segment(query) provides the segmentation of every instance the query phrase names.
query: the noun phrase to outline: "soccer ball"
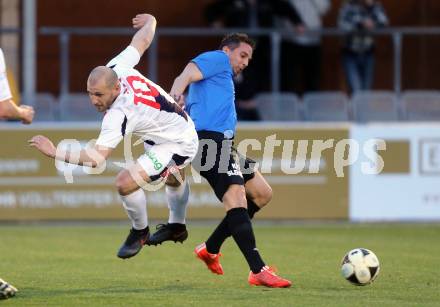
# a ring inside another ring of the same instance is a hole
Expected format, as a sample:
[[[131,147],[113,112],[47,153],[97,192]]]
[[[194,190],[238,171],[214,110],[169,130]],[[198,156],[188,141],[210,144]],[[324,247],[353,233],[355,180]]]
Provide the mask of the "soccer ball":
[[[358,248],[349,251],[342,259],[341,268],[341,273],[344,278],[353,284],[360,286],[368,285],[374,281],[377,277],[379,273],[380,269],[379,261],[376,255],[371,251],[367,249],[363,248]]]

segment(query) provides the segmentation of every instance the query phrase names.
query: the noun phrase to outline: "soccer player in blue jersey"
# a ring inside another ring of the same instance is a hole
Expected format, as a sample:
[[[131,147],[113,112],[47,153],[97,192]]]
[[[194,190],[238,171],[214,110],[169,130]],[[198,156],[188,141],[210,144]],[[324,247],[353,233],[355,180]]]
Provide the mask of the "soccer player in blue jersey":
[[[207,241],[196,247],[195,252],[199,259],[203,261],[213,273],[223,274],[223,270],[219,260],[221,245],[227,237],[232,236],[246,259],[251,269],[248,280],[251,285],[261,285],[269,287],[289,287],[291,282],[276,275],[273,270],[264,263],[257,248],[250,218],[262,207],[270,201],[272,194],[271,188],[258,171],[254,171],[250,165],[253,161],[244,157],[240,157],[232,146],[237,121],[234,100],[234,91],[233,76],[239,74],[247,67],[252,56],[255,43],[245,34],[235,33],[227,36],[222,40],[219,50],[202,53],[191,61],[175,80],[170,93],[176,101],[182,102],[182,96],[185,90],[189,85],[189,92],[186,101],[186,110],[194,121],[199,139],[199,149],[193,166],[210,184],[219,200],[224,204],[226,215]],[[150,237],[150,244],[159,244],[167,240],[173,240],[186,231],[185,224],[169,223],[161,226],[157,232]],[[172,209],[169,216],[185,215],[185,208],[180,208],[180,212],[176,213]],[[216,144],[216,151],[212,152],[208,147]],[[212,165],[208,170],[206,165]]]

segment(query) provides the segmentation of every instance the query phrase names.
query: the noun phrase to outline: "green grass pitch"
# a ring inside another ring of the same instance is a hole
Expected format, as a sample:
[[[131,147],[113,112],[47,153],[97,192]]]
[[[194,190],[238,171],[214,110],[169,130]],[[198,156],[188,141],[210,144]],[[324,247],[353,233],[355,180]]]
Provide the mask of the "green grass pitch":
[[[194,225],[189,222],[190,238],[183,244],[167,243],[158,247],[146,247],[134,258],[126,260],[116,258],[116,251],[128,232],[128,226],[114,225],[62,225],[0,226],[0,276],[20,289],[17,297],[0,302],[2,306],[218,306],[440,306],[440,224],[283,224],[256,223],[255,230],[258,247],[267,263],[277,267],[280,275],[294,281],[293,287],[288,289],[271,289],[249,286],[247,282],[248,268],[235,243],[230,239],[225,243],[221,260],[226,275],[218,276],[213,274],[193,255],[193,247],[206,238],[215,225],[198,224]],[[381,272],[374,284],[364,287],[357,287],[350,284],[339,275],[340,261],[346,251],[357,247],[364,247],[375,251],[381,263]]]

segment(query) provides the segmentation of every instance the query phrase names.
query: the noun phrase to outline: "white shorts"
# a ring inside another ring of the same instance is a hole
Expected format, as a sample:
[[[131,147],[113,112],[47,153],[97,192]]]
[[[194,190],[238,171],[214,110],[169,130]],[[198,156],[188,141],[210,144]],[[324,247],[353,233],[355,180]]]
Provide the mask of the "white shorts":
[[[191,141],[182,143],[166,143],[150,145],[145,144],[145,148],[146,152],[138,158],[137,162],[145,171],[152,181],[165,178],[176,168],[181,169],[188,165],[194,158],[198,149],[198,138],[196,132],[194,137]]]

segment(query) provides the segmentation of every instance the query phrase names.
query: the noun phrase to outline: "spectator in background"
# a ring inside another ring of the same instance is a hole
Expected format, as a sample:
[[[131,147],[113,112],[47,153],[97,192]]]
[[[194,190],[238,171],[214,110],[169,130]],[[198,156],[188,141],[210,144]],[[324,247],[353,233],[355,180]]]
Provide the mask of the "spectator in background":
[[[343,51],[343,64],[349,89],[351,93],[361,90],[369,90],[372,85],[374,70],[374,39],[371,33],[372,30],[386,26],[388,23],[388,19],[382,6],[379,1],[373,0],[348,0],[341,8],[339,13],[338,22],[339,28],[349,32],[345,40]]]
[[[210,24],[215,27],[233,27],[254,29],[261,28],[273,28],[275,25],[275,17],[277,16],[288,20],[295,25],[301,24],[301,20],[295,9],[289,2],[289,0],[217,0],[210,3],[205,10],[205,17]],[[257,47],[254,53],[253,58],[248,68],[242,73],[234,78],[236,103],[236,108],[238,120],[260,120],[260,116],[258,112],[254,98],[257,93],[270,90],[271,82],[271,61],[270,38],[266,36],[262,36],[257,38]]]
[[[321,63],[321,38],[319,34],[302,33],[308,30],[320,30],[322,27],[322,17],[329,11],[331,4],[329,0],[288,0],[294,8],[302,21],[302,26],[294,25],[289,21],[285,19],[280,23],[283,28],[295,30],[299,35],[284,38],[282,42],[281,53],[281,90],[284,91],[301,93],[319,90]]]
[[[0,119],[21,120],[25,124],[29,124],[32,122],[34,115],[34,109],[30,106],[25,105],[19,106],[16,105],[13,99],[7,78],[6,70],[6,66],[2,50],[0,49]]]

